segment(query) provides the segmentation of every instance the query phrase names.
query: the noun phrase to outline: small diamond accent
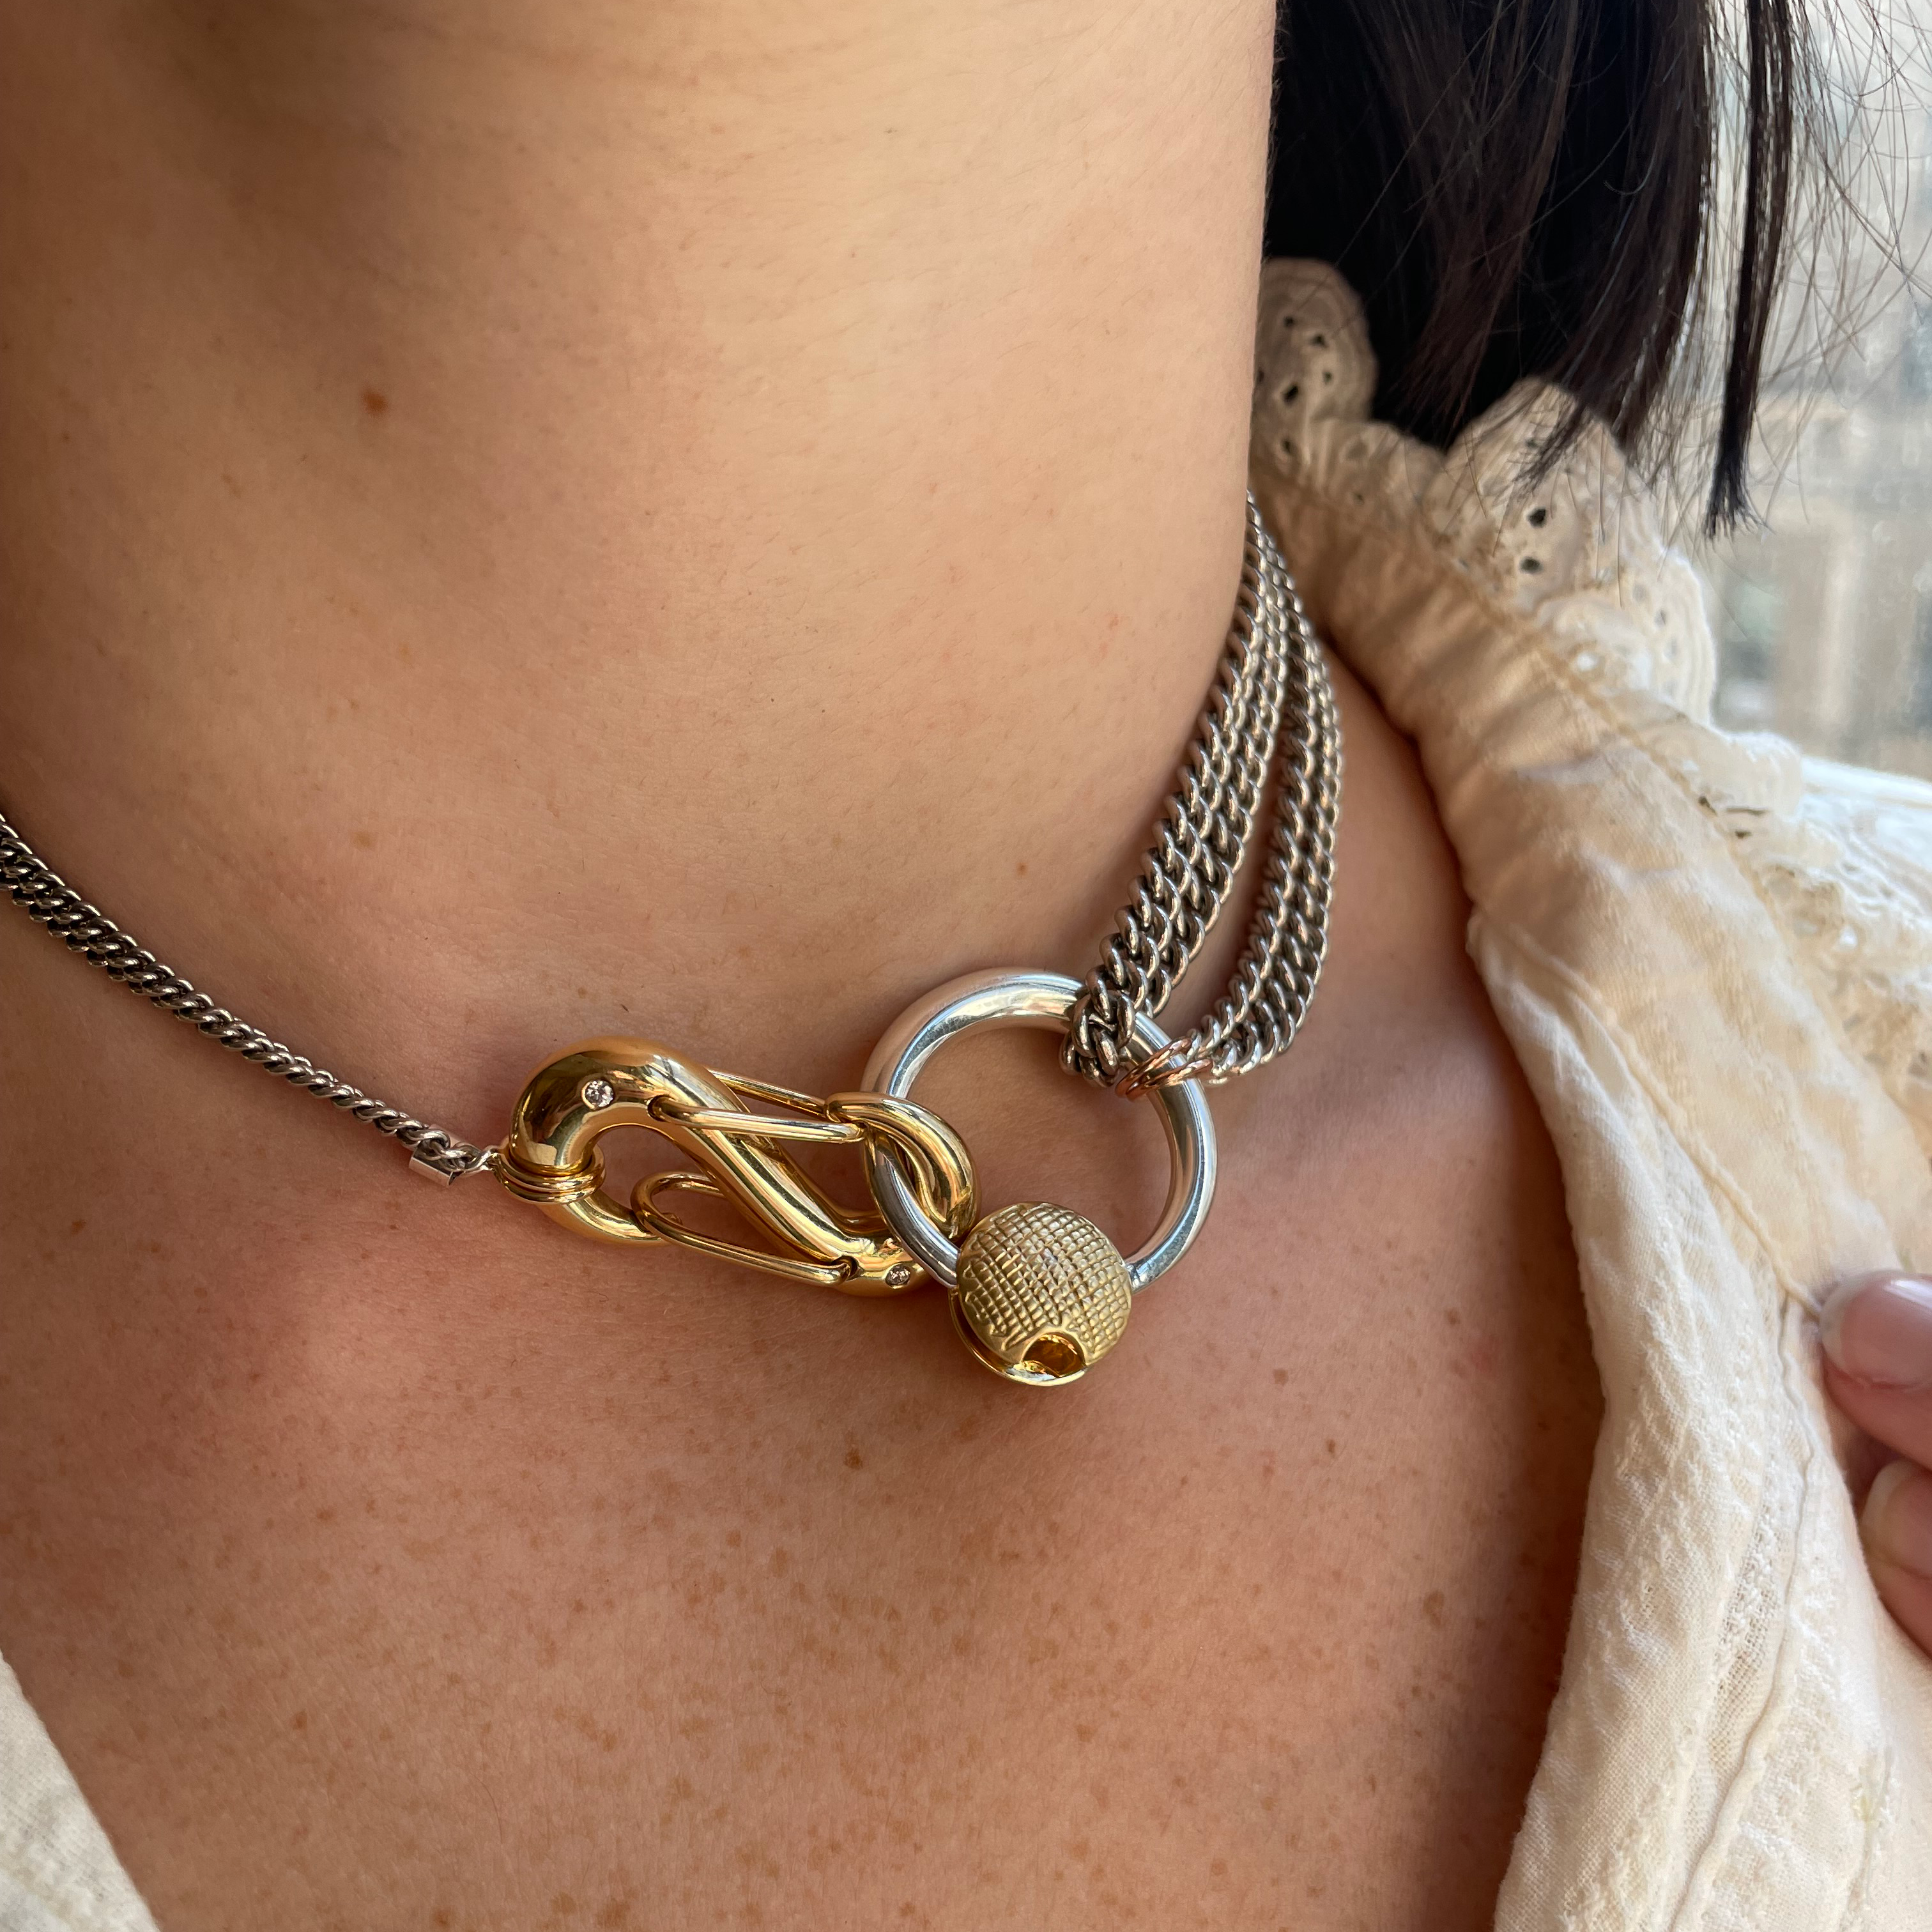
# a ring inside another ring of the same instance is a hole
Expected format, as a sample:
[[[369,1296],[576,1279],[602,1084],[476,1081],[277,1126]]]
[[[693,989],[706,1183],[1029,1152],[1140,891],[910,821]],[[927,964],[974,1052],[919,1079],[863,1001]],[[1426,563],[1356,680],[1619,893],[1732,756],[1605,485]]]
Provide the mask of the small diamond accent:
[[[913,1270],[910,1266],[902,1263],[892,1266],[886,1272],[883,1280],[888,1286],[896,1288],[907,1286],[912,1280]]]
[[[586,1082],[581,1090],[581,1097],[584,1104],[592,1110],[601,1110],[611,1106],[614,1099],[614,1090],[610,1082],[597,1077]]]

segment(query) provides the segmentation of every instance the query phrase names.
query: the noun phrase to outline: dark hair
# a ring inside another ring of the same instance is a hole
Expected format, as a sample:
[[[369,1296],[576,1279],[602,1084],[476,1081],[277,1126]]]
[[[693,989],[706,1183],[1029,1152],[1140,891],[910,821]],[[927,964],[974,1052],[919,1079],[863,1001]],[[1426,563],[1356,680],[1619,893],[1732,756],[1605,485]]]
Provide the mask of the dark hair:
[[[1717,0],[1282,0],[1278,17],[1275,132],[1267,240],[1269,254],[1313,256],[1334,263],[1361,296],[1382,370],[1377,413],[1428,440],[1442,443],[1526,375],[1560,383],[1582,411],[1597,416],[1634,451],[1658,421],[1708,292],[1721,326],[1722,396],[1706,514],[1712,528],[1748,513],[1745,470],[1768,328],[1785,264],[1808,57],[1792,0],[1739,0],[1744,44],[1732,51],[1720,43]],[[1713,245],[1723,62],[1735,52],[1741,194],[1724,249]]]

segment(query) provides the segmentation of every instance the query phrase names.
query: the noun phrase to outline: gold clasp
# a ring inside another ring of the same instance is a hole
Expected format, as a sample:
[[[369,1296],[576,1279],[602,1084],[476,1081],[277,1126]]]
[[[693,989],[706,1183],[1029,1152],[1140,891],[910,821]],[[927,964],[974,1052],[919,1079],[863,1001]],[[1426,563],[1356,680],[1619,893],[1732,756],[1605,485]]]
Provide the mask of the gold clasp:
[[[580,1043],[540,1068],[524,1088],[494,1166],[506,1188],[564,1225],[608,1241],[632,1244],[665,1241],[754,1268],[862,1294],[895,1294],[916,1285],[922,1270],[875,1209],[853,1210],[829,1199],[783,1151],[783,1142],[857,1145],[871,1141],[891,1148],[928,1215],[957,1241],[976,1218],[976,1185],[969,1155],[958,1136],[937,1116],[911,1102],[866,1092],[822,1100],[693,1065],[651,1041],[602,1037]],[[604,1191],[601,1136],[618,1126],[640,1126],[662,1135],[701,1164],[701,1171],[652,1174],[638,1184],[627,1206]],[[773,1240],[772,1250],[736,1245],[700,1232],[665,1214],[658,1197],[681,1191],[728,1202]],[[782,1114],[752,1110],[747,1100],[788,1110]]]

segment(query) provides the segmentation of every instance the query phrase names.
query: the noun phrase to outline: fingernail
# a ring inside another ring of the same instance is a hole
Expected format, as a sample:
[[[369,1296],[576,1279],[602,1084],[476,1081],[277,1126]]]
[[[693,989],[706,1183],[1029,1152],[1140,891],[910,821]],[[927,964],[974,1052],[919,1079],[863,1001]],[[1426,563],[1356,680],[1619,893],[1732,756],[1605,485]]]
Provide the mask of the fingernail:
[[[1932,1385],[1932,1284],[1917,1277],[1886,1274],[1846,1282],[1835,1291],[1821,1315],[1821,1338],[1826,1354],[1846,1374],[1873,1384],[1902,1388]]]
[[[1874,1560],[1932,1579],[1932,1474],[1902,1459],[1888,1464],[1874,1481],[1859,1520],[1861,1538]]]

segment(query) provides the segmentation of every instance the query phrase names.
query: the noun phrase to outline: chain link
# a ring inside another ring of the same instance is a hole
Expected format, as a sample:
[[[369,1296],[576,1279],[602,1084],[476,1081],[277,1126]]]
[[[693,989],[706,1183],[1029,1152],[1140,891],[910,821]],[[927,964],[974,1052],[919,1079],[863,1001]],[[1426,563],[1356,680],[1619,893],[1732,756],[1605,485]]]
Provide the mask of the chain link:
[[[1290,1046],[1312,998],[1325,955],[1341,780],[1341,742],[1331,687],[1310,623],[1250,494],[1241,589],[1217,677],[1132,893],[1070,1015],[1062,1064],[1090,1080],[1129,1092],[1194,1078],[1216,1084],[1260,1066]],[[1222,911],[1246,850],[1279,740],[1276,817],[1246,945],[1225,993],[1204,1020],[1150,1062],[1138,1067],[1130,1052],[1134,1015],[1157,1016]]]
[[[413,1165],[447,1182],[482,1170],[491,1165],[494,1154],[372,1098],[223,1008],[121,930],[53,872],[0,814],[0,890],[76,953],[150,1003],[194,1025],[199,1032],[297,1088],[314,1094],[410,1149]]]

